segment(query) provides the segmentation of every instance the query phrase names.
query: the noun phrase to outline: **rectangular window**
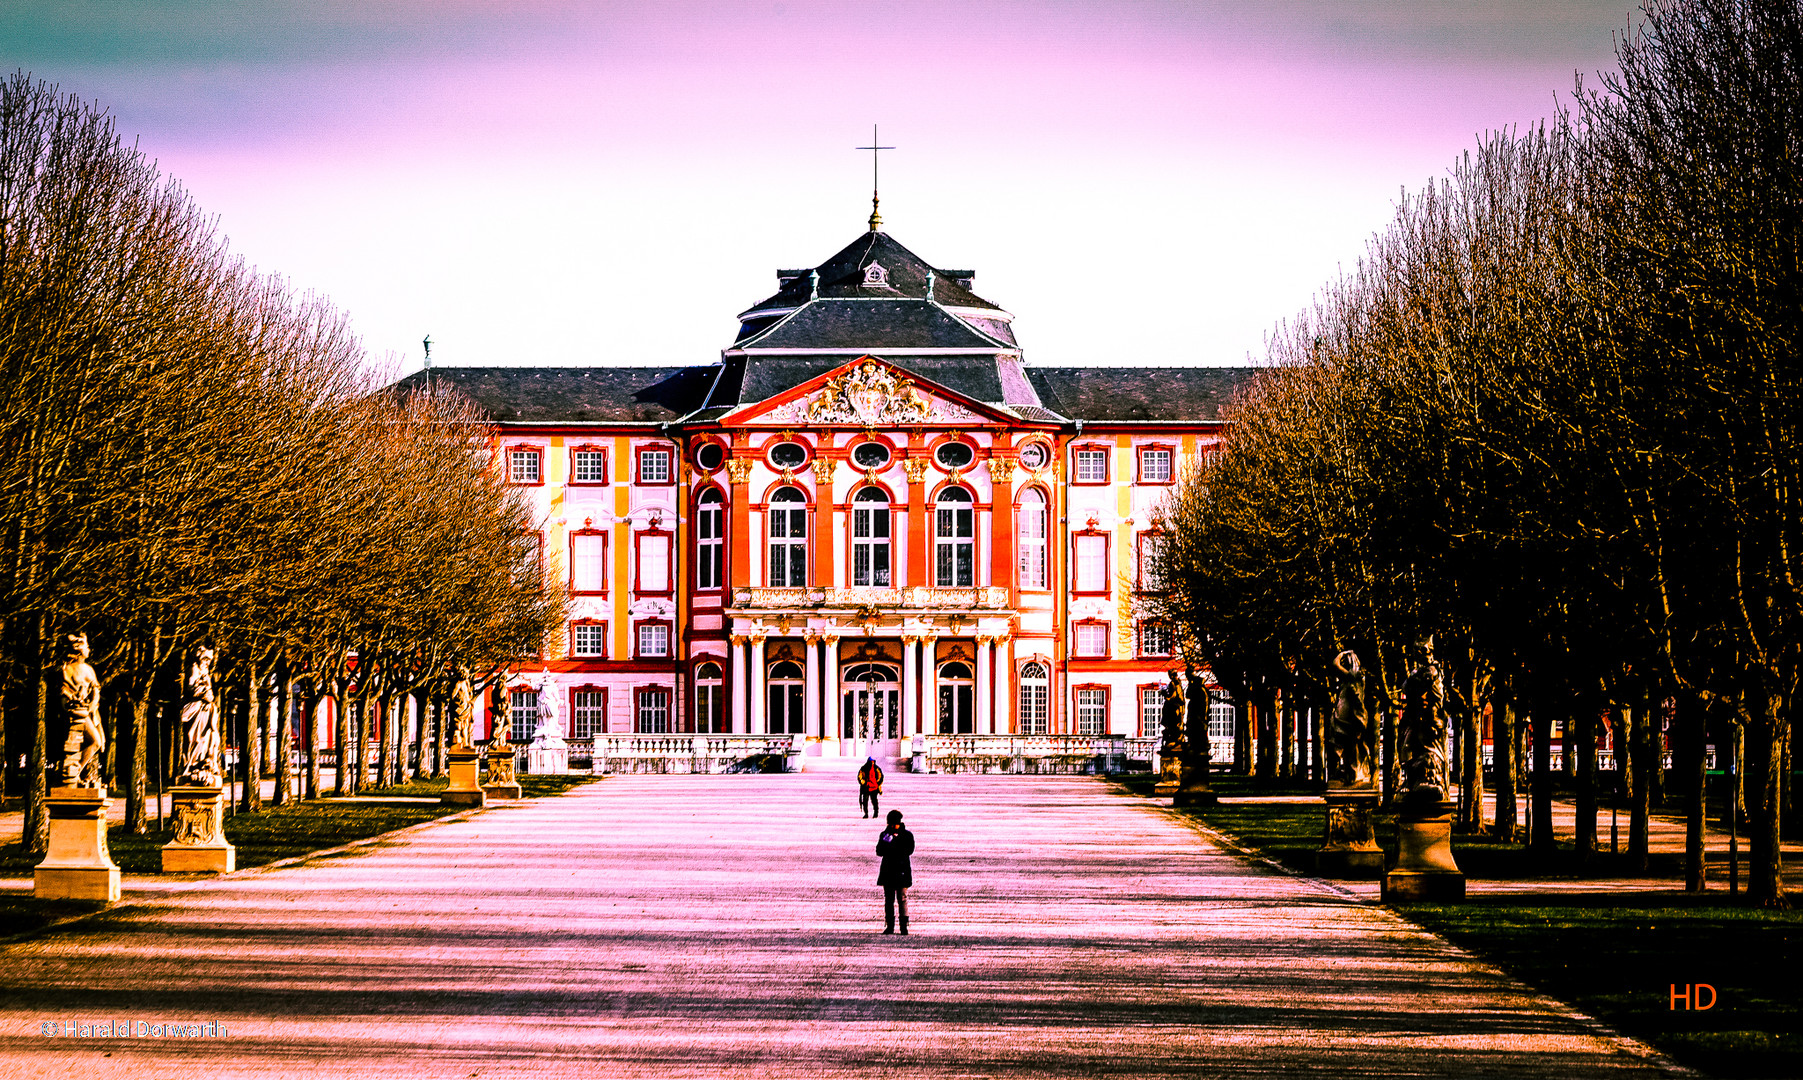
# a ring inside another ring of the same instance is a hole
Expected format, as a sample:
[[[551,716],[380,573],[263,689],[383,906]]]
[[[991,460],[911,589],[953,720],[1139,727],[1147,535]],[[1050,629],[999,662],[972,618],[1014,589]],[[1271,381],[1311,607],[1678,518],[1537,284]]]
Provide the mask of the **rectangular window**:
[[[509,695],[510,740],[529,740],[536,730],[538,718],[537,694],[535,690],[512,690]]]
[[[1210,696],[1208,725],[1211,743],[1218,741],[1224,741],[1231,744],[1235,737],[1235,710],[1231,702],[1212,693]]]
[[[605,692],[600,690],[577,690],[572,695],[572,719],[571,736],[577,738],[588,738],[605,732]]]
[[[1024,500],[1019,516],[1018,541],[1020,584],[1022,588],[1042,589],[1046,587],[1047,574],[1046,561],[1046,515],[1045,506],[1034,493],[1031,499]]]
[[[571,643],[570,656],[575,657],[604,657],[606,653],[606,623],[576,623],[571,626]]]
[[[1108,625],[1104,623],[1083,623],[1075,626],[1075,655],[1082,657],[1105,657],[1109,656],[1108,641]]]
[[[571,538],[571,591],[580,593],[599,592],[606,590],[606,535],[598,533],[579,533]]]
[[[1081,483],[1103,483],[1108,481],[1108,451],[1104,449],[1078,449],[1075,454],[1076,460],[1075,481]]]
[[[572,452],[572,483],[606,483],[606,465],[605,452],[597,450],[577,450]]]
[[[539,533],[521,533],[515,540],[517,556],[516,577],[521,584],[527,586],[535,586],[543,583],[543,566],[542,539]]]
[[[636,732],[644,734],[664,734],[670,732],[669,691],[662,689],[647,689],[638,691],[637,702]]]
[[[534,484],[541,482],[540,451],[528,449],[516,449],[509,452],[510,480],[515,483]]]
[[[1075,572],[1074,591],[1080,593],[1104,593],[1108,592],[1107,539],[1106,535],[1079,535],[1074,538],[1075,554]]]
[[[1142,483],[1155,484],[1169,483],[1171,479],[1172,452],[1168,449],[1143,449],[1140,454],[1140,479]]]
[[[1162,723],[1163,693],[1158,687],[1142,687],[1140,691],[1141,701],[1140,737],[1159,737],[1162,733]]]
[[[1096,689],[1078,689],[1077,694],[1077,735],[1100,735],[1107,731],[1107,689]]]
[[[640,533],[637,537],[639,563],[638,570],[638,591],[644,593],[668,593],[670,589],[670,535],[658,533]]]
[[[642,658],[668,657],[669,653],[669,642],[670,626],[664,623],[646,623],[638,626],[638,655]]]
[[[696,510],[696,583],[698,589],[718,589],[723,581],[723,505],[717,492],[709,492],[703,496]]]
[[[1140,628],[1141,655],[1159,657],[1170,656],[1172,652],[1172,645],[1170,629],[1167,623],[1156,620],[1143,622]]]
[[[1164,587],[1159,571],[1164,548],[1165,535],[1161,533],[1146,533],[1139,536],[1139,589],[1144,592],[1162,592]]]
[[[668,483],[670,479],[670,451],[666,449],[641,448],[638,453],[639,467],[638,483],[643,484],[661,484]]]

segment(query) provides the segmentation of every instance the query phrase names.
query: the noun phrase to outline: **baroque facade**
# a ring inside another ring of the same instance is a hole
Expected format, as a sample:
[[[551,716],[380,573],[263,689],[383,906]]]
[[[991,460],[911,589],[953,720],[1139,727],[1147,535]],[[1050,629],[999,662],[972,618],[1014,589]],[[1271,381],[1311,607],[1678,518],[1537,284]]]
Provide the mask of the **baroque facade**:
[[[807,765],[905,754],[914,734],[1157,734],[1158,696],[1174,647],[1170,629],[1140,616],[1138,598],[1158,587],[1147,567],[1162,535],[1161,503],[1183,469],[1221,445],[1223,406],[1248,375],[1247,368],[1037,367],[1025,363],[1007,312],[974,293],[974,273],[930,266],[873,224],[870,231],[819,266],[778,271],[778,291],[741,314],[739,335],[714,363],[684,367],[436,368],[409,377],[402,386],[453,385],[489,412],[507,474],[535,500],[543,526],[525,541],[572,593],[568,631],[537,657],[522,658],[509,687],[515,737],[534,729],[536,687],[547,678],[570,735],[728,733],[792,735]]]

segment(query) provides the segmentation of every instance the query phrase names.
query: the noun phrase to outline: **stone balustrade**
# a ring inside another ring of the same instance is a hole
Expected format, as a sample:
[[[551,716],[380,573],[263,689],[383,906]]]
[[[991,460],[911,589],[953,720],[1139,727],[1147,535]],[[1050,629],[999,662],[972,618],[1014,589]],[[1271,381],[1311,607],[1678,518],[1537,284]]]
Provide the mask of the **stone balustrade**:
[[[1114,735],[916,735],[912,741],[911,768],[915,771],[947,773],[970,772],[1049,774],[1088,774],[1126,772],[1129,762],[1151,761],[1157,740]]]
[[[666,734],[621,734],[598,735],[583,739],[568,739],[573,764],[586,761],[595,774],[628,773],[718,773],[747,758],[763,755],[777,755],[787,760],[795,754],[794,737],[789,735]]]

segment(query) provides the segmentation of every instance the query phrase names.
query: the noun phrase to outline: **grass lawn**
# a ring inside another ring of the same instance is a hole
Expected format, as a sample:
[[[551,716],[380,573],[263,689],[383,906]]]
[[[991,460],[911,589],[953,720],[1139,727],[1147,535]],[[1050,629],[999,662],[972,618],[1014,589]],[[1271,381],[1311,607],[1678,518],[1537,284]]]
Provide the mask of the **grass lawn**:
[[[343,845],[458,812],[459,807],[420,803],[335,802],[323,798],[226,817],[224,832],[236,849],[236,866],[244,869]],[[39,900],[27,891],[0,890],[0,938],[32,930],[72,915],[91,911],[106,905],[84,902]],[[161,847],[169,841],[168,833],[132,834],[122,826],[114,826],[108,833],[108,850],[125,875],[161,873]],[[527,798],[557,795],[598,778],[585,775],[567,776],[521,776],[522,795]],[[367,789],[360,795],[371,798],[436,798],[448,784],[443,778],[416,780],[402,786]],[[0,846],[0,877],[29,877],[40,857],[27,854],[19,842]]]
[[[1551,858],[1534,858],[1521,846],[1483,837],[1454,836],[1455,858],[1471,879],[1562,882],[1599,879],[1599,891],[1546,893],[1474,894],[1460,905],[1398,907],[1398,913],[1506,970],[1530,985],[1658,1048],[1687,1066],[1721,1077],[1803,1077],[1803,995],[1797,992],[1796,969],[1803,956],[1803,912],[1768,912],[1730,903],[1723,892],[1695,896],[1677,892],[1611,892],[1600,887],[1618,865],[1605,854],[1585,867],[1566,843]],[[1216,830],[1295,869],[1312,873],[1323,826],[1321,805],[1272,802],[1231,804],[1185,811]],[[1718,1003],[1706,1011],[1671,1009],[1671,988],[1700,983],[1715,987]],[[1259,787],[1246,777],[1228,776],[1212,782],[1222,796],[1309,794],[1305,787]],[[1374,816],[1379,845],[1396,851],[1394,815],[1383,811]],[[1151,796],[1154,778],[1136,777],[1117,782],[1135,795]],[[1679,856],[1654,857],[1654,875],[1679,876]]]

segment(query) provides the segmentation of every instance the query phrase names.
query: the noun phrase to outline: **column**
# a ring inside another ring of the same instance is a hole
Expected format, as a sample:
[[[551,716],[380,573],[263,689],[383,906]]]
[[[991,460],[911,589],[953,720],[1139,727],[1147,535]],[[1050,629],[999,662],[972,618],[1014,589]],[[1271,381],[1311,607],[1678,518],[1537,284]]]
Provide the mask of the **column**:
[[[921,686],[922,704],[920,717],[922,731],[929,734],[938,733],[938,697],[937,690],[936,635],[925,635],[922,639],[922,665]]]
[[[998,734],[1011,734],[1011,703],[1013,699],[1013,676],[1014,668],[1010,635],[1003,634],[995,638],[995,669],[993,685],[993,731]]]
[[[918,709],[919,686],[918,681],[918,662],[920,638],[916,635],[903,635],[901,682],[902,710],[901,739],[904,745],[912,735],[920,731]],[[901,750],[904,755],[909,751],[905,745]]]
[[[750,636],[750,661],[751,673],[749,691],[750,734],[767,734],[766,698],[765,637],[762,633]]]
[[[730,638],[731,656],[732,704],[731,731],[736,734],[745,734],[748,730],[747,699],[747,669],[745,659],[746,637],[733,634]]]
[[[990,671],[993,655],[993,636],[976,635],[976,649],[974,703],[976,714],[973,725],[974,733],[983,735],[993,734],[993,719]]]
[[[822,734],[820,721],[819,634],[810,630],[804,635],[806,658],[804,681],[804,698],[805,736],[816,737]]]
[[[842,729],[841,687],[839,678],[838,653],[839,637],[829,633],[821,636],[824,653],[823,684],[822,691],[823,703],[823,736],[832,742],[832,746],[822,750],[824,754],[836,754]]]
[[[906,583],[910,586],[931,586],[933,582],[931,563],[933,516],[931,507],[927,503],[927,490],[924,482],[929,464],[924,456],[904,459],[903,465],[908,480],[907,571]]]

